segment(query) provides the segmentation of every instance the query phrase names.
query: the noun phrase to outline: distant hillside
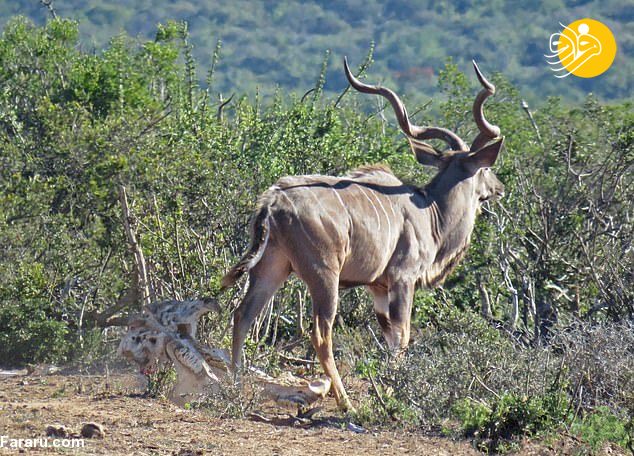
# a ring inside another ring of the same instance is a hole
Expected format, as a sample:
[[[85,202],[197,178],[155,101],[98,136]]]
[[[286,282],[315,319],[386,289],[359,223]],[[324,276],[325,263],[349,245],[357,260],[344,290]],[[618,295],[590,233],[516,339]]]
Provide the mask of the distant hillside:
[[[341,56],[348,55],[353,66],[361,63],[372,42],[376,44],[375,63],[370,70],[370,80],[380,79],[409,94],[428,97],[436,92],[436,75],[449,56],[465,71],[471,58],[477,59],[486,73],[502,72],[519,88],[523,96],[535,101],[546,96],[560,96],[569,101],[579,101],[590,91],[606,101],[632,97],[634,69],[634,5],[620,0],[546,0],[530,2],[515,0],[476,1],[472,0],[445,1],[415,0],[274,1],[214,0],[109,0],[52,0],[58,15],[79,20],[85,46],[93,46],[97,51],[114,35],[123,31],[134,37],[153,39],[158,23],[170,20],[188,21],[195,58],[204,65],[198,70],[202,81],[209,66],[217,38],[222,40],[221,59],[214,82],[213,91],[228,94],[234,91],[253,94],[258,86],[261,94],[271,94],[278,85],[284,91],[304,92],[313,86],[318,77],[326,51],[331,50],[325,90],[334,92],[342,89],[345,84],[341,67]],[[618,54],[612,67],[607,73],[592,79],[568,78],[561,80],[555,79],[544,61],[549,35],[560,28],[559,22],[568,23],[583,17],[591,17],[608,24],[617,38]],[[25,15],[41,25],[50,14],[37,0],[0,0],[0,26],[12,15]]]

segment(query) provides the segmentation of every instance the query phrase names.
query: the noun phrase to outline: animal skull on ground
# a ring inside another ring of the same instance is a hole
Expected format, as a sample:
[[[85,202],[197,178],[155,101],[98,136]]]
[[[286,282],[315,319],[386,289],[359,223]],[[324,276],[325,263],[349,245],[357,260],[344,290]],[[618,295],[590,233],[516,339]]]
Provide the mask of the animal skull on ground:
[[[206,394],[216,392],[230,384],[228,374],[229,356],[226,350],[204,346],[197,341],[195,337],[198,320],[203,315],[211,311],[220,311],[216,301],[207,299],[186,301],[166,301],[149,304],[144,310],[144,314],[132,318],[128,326],[128,332],[123,335],[118,349],[118,353],[137,365],[141,373],[148,374],[153,366],[171,363],[176,370],[177,380],[169,399],[181,406],[199,400]],[[330,380],[320,379],[312,382],[287,374],[279,378],[273,378],[256,369],[251,369],[251,373],[255,382],[262,390],[265,396],[281,404],[294,404],[300,407],[307,407],[326,395],[330,387]]]

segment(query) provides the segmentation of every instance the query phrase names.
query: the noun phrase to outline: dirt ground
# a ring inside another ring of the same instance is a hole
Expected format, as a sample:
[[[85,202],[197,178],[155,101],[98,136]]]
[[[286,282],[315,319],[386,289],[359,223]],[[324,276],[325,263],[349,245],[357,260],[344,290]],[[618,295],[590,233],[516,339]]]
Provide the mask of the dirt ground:
[[[44,438],[46,426],[53,424],[64,424],[72,433],[78,433],[84,423],[95,422],[104,426],[105,438],[85,439],[83,449],[25,449],[28,454],[56,453],[67,454],[141,455],[358,455],[465,455],[478,454],[467,441],[456,442],[445,438],[428,436],[418,432],[364,430],[357,432],[348,429],[344,421],[333,419],[326,423],[300,423],[283,417],[278,410],[263,410],[265,418],[277,417],[276,423],[255,421],[247,419],[218,419],[201,410],[188,410],[180,409],[166,401],[144,398],[140,396],[139,380],[129,374],[104,376],[54,375],[0,375],[0,435],[12,438]],[[528,444],[520,454],[567,454],[565,447]],[[327,397],[323,414],[335,416],[333,399]],[[0,454],[15,454],[17,450],[6,447],[0,449]]]

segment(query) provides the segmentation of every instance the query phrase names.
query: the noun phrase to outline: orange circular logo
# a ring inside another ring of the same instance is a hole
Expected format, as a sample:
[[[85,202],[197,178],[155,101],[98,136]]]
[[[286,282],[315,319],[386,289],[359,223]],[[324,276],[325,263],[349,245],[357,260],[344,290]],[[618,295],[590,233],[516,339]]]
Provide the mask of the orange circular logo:
[[[548,62],[558,78],[566,77],[571,74],[579,77],[590,78],[600,75],[609,69],[615,58],[617,47],[615,39],[610,29],[601,22],[589,18],[585,18],[573,22],[565,27],[562,23],[563,30],[550,36],[550,48],[551,54],[546,55]]]

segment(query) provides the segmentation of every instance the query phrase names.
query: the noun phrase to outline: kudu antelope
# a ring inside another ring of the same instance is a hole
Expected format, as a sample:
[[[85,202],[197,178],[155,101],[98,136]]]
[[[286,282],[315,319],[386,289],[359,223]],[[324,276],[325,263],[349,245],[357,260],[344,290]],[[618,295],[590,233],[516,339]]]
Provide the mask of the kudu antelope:
[[[395,351],[408,345],[410,333],[410,315],[414,291],[417,286],[433,287],[440,284],[463,257],[468,247],[476,216],[482,202],[502,195],[504,187],[491,170],[503,143],[499,129],[484,118],[482,107],[486,99],[495,92],[495,87],[483,76],[474,61],[475,72],[483,88],[474,100],[473,113],[479,132],[470,147],[454,132],[438,127],[420,127],[411,123],[404,105],[394,92],[384,87],[366,85],[355,78],[344,59],[345,73],[352,87],[361,92],[381,95],[389,101],[418,161],[439,168],[436,175],[424,188],[404,184],[384,166],[362,167],[343,177],[313,175],[284,177],[261,195],[252,223],[252,243],[245,255],[223,278],[223,287],[231,286],[245,272],[249,273],[248,291],[233,316],[232,366],[236,371],[241,363],[243,343],[254,320],[292,271],[307,284],[312,300],[314,320],[311,339],[322,367],[333,383],[333,392],[340,408],[349,410],[350,404],[334,361],[332,347],[332,328],[337,308],[339,288],[365,286],[374,298],[374,309],[388,346]],[[424,140],[439,139],[448,143],[450,149],[442,154]]]

